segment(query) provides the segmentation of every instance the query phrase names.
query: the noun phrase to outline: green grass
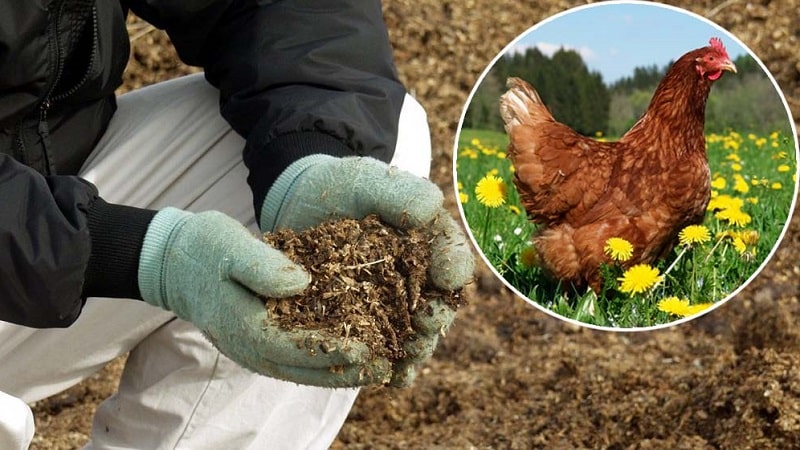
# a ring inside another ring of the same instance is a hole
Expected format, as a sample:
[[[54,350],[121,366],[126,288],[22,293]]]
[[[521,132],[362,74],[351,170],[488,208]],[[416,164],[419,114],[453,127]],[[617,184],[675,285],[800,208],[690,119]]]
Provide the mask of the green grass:
[[[710,241],[689,246],[677,245],[672,255],[653,264],[665,280],[644,292],[633,295],[620,292],[618,279],[624,273],[617,265],[603,266],[607,290],[597,295],[590,291],[577,292],[574,288],[546,278],[538,267],[525,260],[532,252],[531,236],[537,228],[527,220],[514,186],[511,163],[504,157],[508,138],[502,133],[482,130],[462,129],[459,134],[456,170],[459,196],[469,231],[488,262],[517,291],[542,307],[564,317],[601,327],[634,328],[657,326],[677,320],[688,313],[668,312],[659,308],[659,300],[674,296],[693,305],[710,305],[724,299],[745,283],[758,269],[772,250],[784,229],[794,197],[797,164],[793,138],[778,133],[707,135],[707,144],[714,191],[720,201],[741,203],[740,210],[751,218],[749,223],[738,226],[716,216],[717,210],[708,210],[703,224],[710,233]],[[507,188],[505,204],[491,209],[476,199],[475,186],[487,173],[502,178]]]

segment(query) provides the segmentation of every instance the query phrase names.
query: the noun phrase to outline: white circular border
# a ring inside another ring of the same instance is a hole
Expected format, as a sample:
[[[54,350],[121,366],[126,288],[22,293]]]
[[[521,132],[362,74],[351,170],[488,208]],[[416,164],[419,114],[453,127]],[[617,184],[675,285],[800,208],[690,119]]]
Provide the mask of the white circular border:
[[[463,207],[458,197],[457,158],[459,141],[467,110],[478,88],[497,61],[511,50],[515,44],[539,27],[566,15],[590,8],[627,4],[662,8],[683,14],[706,23],[740,45],[758,64],[768,77],[781,100],[792,130],[795,147],[795,174],[799,175],[800,157],[800,148],[794,119],[785,96],[770,71],[755,53],[734,35],[709,19],[687,10],[670,5],[655,2],[632,0],[613,0],[605,2],[583,5],[565,10],[549,17],[535,24],[519,35],[508,44],[494,57],[481,74],[472,89],[463,108],[456,133],[453,149],[453,186],[461,219],[473,245],[486,265],[499,280],[516,295],[539,310],[553,317],[575,325],[602,331],[630,332],[659,330],[679,325],[698,318],[711,312],[737,295],[758,276],[774,255],[783,240],[791,222],[797,201],[800,178],[794,182],[794,195],[782,230],[771,251],[764,259],[761,264],[745,282],[723,299],[697,314],[666,323],[648,327],[604,327],[575,320],[556,313],[529,298],[508,282],[496,269],[487,258],[475,239],[464,213]]]

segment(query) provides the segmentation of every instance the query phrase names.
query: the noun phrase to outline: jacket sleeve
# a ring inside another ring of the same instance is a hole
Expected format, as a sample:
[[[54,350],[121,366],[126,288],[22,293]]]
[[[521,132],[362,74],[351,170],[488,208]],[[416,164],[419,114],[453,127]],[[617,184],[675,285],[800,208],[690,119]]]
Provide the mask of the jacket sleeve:
[[[86,212],[97,193],[92,187],[73,177],[56,177],[48,179],[31,169],[18,163],[8,155],[0,154],[0,206],[3,212],[0,216],[0,245],[3,249],[0,256],[0,320],[36,327],[66,326],[75,320],[83,304],[81,298],[83,275],[90,254],[90,240],[87,227]]]
[[[140,298],[136,276],[132,277],[138,264],[141,241],[154,211],[109,204],[99,198],[95,186],[76,176],[44,176],[5,154],[0,154],[0,223],[0,303],[0,320],[36,328],[67,327],[78,318],[87,296],[106,296]]]
[[[244,161],[250,171],[248,181],[253,191],[257,218],[267,191],[279,174],[295,160],[313,153],[324,153],[336,156],[359,155],[390,161],[397,137],[397,123],[405,92],[396,75],[391,48],[379,1],[351,0],[224,1],[134,0],[127,3],[136,14],[160,28],[166,29],[180,56],[186,63],[203,67],[208,81],[221,90],[221,113],[235,130],[245,138]]]

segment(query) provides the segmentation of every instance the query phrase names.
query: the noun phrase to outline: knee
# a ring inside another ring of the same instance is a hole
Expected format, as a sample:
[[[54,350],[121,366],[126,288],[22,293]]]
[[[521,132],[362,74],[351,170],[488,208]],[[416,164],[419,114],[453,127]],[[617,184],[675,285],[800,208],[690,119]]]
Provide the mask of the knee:
[[[431,155],[431,144],[430,131],[427,119],[427,115],[422,105],[410,95],[406,94],[400,114],[398,125],[398,135],[394,154],[391,165],[410,172],[418,176],[427,177],[430,171]]]
[[[0,393],[0,448],[5,449],[27,449],[31,442],[34,434],[34,420],[32,412],[29,406],[20,399],[1,392]]]

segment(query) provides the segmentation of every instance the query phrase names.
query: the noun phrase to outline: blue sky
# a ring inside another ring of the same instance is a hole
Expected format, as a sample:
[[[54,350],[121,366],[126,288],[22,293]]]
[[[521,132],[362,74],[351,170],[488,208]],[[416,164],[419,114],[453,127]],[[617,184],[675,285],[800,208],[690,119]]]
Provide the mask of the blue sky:
[[[657,64],[659,68],[689,51],[707,45],[710,37],[717,36],[721,38],[732,60],[748,51],[727,33],[706,21],[674,9],[653,4],[633,3],[600,3],[595,6],[580,9],[551,18],[528,31],[507,51],[518,51],[535,46],[549,56],[562,46],[579,52],[590,70],[600,72],[605,83],[609,84],[624,76],[631,75],[635,67]]]

